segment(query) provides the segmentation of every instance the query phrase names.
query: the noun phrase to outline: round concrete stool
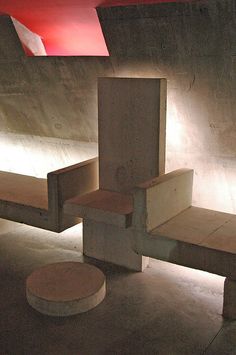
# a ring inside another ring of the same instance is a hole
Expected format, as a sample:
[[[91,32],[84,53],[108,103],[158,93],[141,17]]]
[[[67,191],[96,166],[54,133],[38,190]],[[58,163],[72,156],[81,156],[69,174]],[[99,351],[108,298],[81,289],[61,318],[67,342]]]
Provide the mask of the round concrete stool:
[[[77,262],[63,262],[46,265],[36,270],[27,278],[26,285],[26,295],[28,303],[35,309],[41,313],[52,316],[68,316],[80,313],[85,312],[97,306],[104,298],[106,293],[105,278],[104,274],[97,268],[91,265]]]

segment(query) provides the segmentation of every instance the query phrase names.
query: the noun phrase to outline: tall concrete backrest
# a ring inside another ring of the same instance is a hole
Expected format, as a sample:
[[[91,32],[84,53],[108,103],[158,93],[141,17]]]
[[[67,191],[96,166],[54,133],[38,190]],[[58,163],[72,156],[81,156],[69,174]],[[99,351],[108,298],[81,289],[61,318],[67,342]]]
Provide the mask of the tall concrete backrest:
[[[100,78],[98,82],[98,115],[99,137],[99,190],[67,200],[64,205],[64,211],[69,214],[83,218],[83,250],[85,255],[140,271],[144,269],[147,263],[147,258],[137,254],[132,247],[134,236],[132,225],[133,201],[132,193],[136,185],[155,178],[165,171],[165,137],[166,115],[166,79],[114,78]]]
[[[119,192],[128,192],[137,184],[157,176],[165,172],[165,129],[166,121],[165,117],[166,113],[166,79],[116,78],[99,78],[98,83],[98,119],[99,141],[99,185],[101,189]]]

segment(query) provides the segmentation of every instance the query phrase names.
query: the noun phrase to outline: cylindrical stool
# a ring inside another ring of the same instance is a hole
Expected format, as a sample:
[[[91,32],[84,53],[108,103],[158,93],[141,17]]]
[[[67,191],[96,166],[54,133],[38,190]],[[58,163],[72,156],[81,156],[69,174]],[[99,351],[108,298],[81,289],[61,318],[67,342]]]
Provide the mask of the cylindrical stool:
[[[26,295],[28,303],[35,309],[41,313],[52,316],[68,316],[80,313],[85,312],[97,306],[104,298],[106,293],[105,276],[99,269],[91,265],[77,262],[63,262],[46,265],[36,270],[26,279]]]

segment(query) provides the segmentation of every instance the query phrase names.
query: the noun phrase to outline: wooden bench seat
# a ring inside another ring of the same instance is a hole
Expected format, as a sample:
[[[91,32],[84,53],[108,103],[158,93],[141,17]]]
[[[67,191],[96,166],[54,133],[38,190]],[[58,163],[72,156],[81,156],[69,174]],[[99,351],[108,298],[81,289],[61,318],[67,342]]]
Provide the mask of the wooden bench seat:
[[[165,248],[159,248],[160,254],[156,248],[156,257],[167,261],[218,274],[222,276],[232,278],[236,280],[236,216],[231,214],[195,207],[192,206],[153,230],[149,234],[155,239],[159,239]],[[162,254],[165,249],[165,255]]]
[[[115,225],[121,227],[127,228],[131,226],[132,219],[133,205],[133,200],[132,195],[99,189],[92,192],[81,196],[77,196],[73,198],[66,201],[64,205],[64,211],[70,215],[79,216],[83,218],[91,219],[98,222],[103,222],[109,224]]]
[[[84,194],[97,188],[98,184],[98,162],[96,157],[87,161],[48,173],[47,179],[41,179],[29,176],[5,172],[0,172],[0,218],[8,219],[13,221],[20,222],[44,229],[60,232],[80,222],[81,218],[65,215],[63,211],[63,205],[65,200],[77,195]]]
[[[224,288],[223,316],[232,319],[236,319],[236,215],[191,206],[192,192],[193,171],[189,169],[180,169],[138,185],[134,192],[134,197],[133,228],[135,243],[134,249],[138,254],[189,267],[217,274],[226,277]]]
[[[194,244],[212,248],[222,250],[222,251],[236,253],[236,215],[202,208],[191,206],[152,231],[150,235],[161,235],[173,239]]]
[[[48,210],[48,196],[47,179],[38,178],[30,176],[23,175],[7,172],[0,172],[0,200],[12,202],[20,204]]]

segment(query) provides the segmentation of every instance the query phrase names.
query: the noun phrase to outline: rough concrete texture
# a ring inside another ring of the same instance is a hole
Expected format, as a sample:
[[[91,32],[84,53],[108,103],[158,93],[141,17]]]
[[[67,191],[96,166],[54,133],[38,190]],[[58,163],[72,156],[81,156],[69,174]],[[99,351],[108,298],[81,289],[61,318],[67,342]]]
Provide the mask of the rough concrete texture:
[[[119,226],[108,223],[96,222],[98,221],[87,219],[83,219],[83,251],[85,255],[96,259],[117,265],[123,266],[130,270],[137,271],[143,271],[148,266],[149,258],[135,252],[134,249],[134,235],[131,228],[126,229]]]
[[[0,220],[0,346],[1,354],[20,355],[40,355],[44,354],[61,355],[81,354],[86,355],[129,355],[133,354],[144,355],[151,354],[200,355],[204,354],[221,355],[233,354],[236,346],[236,327],[235,322],[222,321],[222,296],[224,279],[218,276],[158,261],[152,260],[151,266],[142,273],[131,273],[121,268],[101,263],[96,264],[105,273],[107,281],[107,296],[99,306],[89,312],[65,319],[43,316],[33,310],[27,303],[25,295],[25,280],[32,271],[45,264],[64,261],[82,261],[81,234],[80,226],[76,226],[58,235],[54,233],[15,223]]]
[[[51,57],[25,57],[24,53],[10,18],[5,16],[1,16],[0,59],[1,63],[0,70],[1,81],[0,86],[1,110],[1,131],[8,133],[15,133],[46,137],[52,137],[85,141],[96,141],[97,133],[97,126],[96,115],[97,111],[96,94],[97,76],[103,75],[108,64],[106,58]]]
[[[167,171],[183,167],[195,168],[193,203],[198,205],[228,212],[236,212],[235,166],[235,138],[236,132],[234,115],[235,111],[235,53],[236,49],[235,34],[235,0],[205,0],[204,2],[169,4],[162,4],[105,9],[101,7],[98,11],[103,31],[110,54],[107,58],[64,57],[56,58],[25,58],[14,31],[9,30],[9,19],[1,17],[0,60],[0,118],[2,135],[12,134],[12,138],[19,134],[32,136],[51,137],[90,142],[97,140],[97,114],[96,85],[97,77],[104,76],[166,77],[168,81],[167,148]],[[28,170],[33,170],[32,161],[27,160]],[[72,153],[77,151],[77,147],[70,142]],[[24,150],[24,141],[19,142],[20,150]],[[52,149],[51,157],[58,155]],[[41,151],[45,148],[42,144]]]
[[[119,192],[130,192],[133,187],[137,184],[160,175],[165,172],[165,151],[166,119],[166,79],[110,78],[100,78],[98,82],[98,116],[99,160],[99,187],[102,189]]]
[[[236,93],[235,78],[235,63],[236,39],[235,35],[236,15],[234,0],[207,0],[202,2],[175,4],[161,4],[122,8],[98,9],[104,35],[111,55],[110,59],[115,69],[115,75],[142,77],[166,77],[168,82],[167,139],[167,170],[169,171],[184,167],[195,168],[195,173],[193,203],[208,208],[230,212],[236,212],[235,167],[235,159],[236,150],[235,139],[236,135],[235,120],[235,97]]]
[[[18,134],[6,134],[2,132],[0,135],[0,149],[1,153],[0,166],[0,170],[20,174],[38,177],[39,178],[46,178],[48,173],[48,172],[63,168],[70,165],[79,163],[88,159],[93,158],[98,155],[97,143],[83,142],[65,139],[52,138]]]
[[[224,317],[230,319],[236,319],[236,284],[235,280],[227,278],[225,279],[224,288],[224,294],[223,313]]]

